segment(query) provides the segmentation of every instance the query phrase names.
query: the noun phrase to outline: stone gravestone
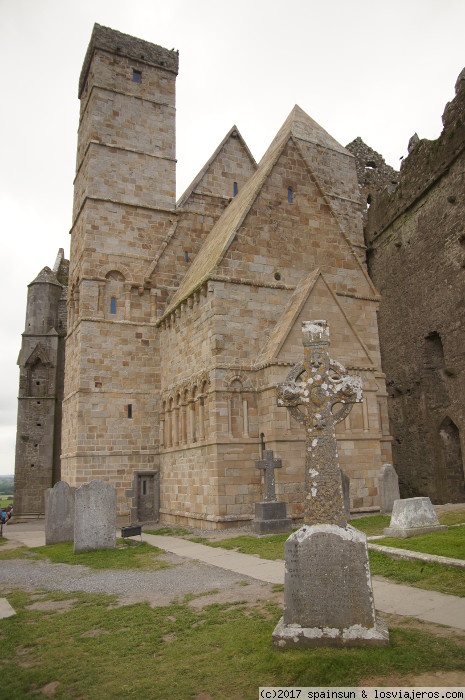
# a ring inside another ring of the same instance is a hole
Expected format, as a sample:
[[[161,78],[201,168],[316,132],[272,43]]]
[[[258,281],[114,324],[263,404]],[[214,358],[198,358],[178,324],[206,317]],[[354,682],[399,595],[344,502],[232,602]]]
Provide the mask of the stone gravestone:
[[[275,459],[272,450],[264,450],[263,459],[255,462],[257,468],[264,470],[264,501],[255,504],[255,518],[253,522],[253,530],[260,534],[289,532],[292,528],[292,520],[286,516],[286,503],[277,501],[275,489],[275,469],[283,467],[280,459]]]
[[[116,547],[116,490],[112,485],[98,480],[94,480],[78,488],[75,495],[75,521],[74,552],[114,548]]]
[[[294,366],[284,384],[277,387],[278,405],[287,407],[295,418],[305,426],[306,438],[304,526],[289,537],[285,545],[285,579],[284,614],[273,632],[273,643],[278,648],[319,646],[382,645],[389,643],[388,631],[376,618],[365,535],[346,523],[341,473],[338,461],[335,427],[349,412],[353,403],[362,399],[360,378],[346,375],[344,367],[329,357],[329,331],[326,321],[303,322],[304,362]]]
[[[378,482],[379,486],[380,508],[381,513],[391,513],[394,502],[400,498],[398,478],[397,474],[392,464],[386,463],[381,468]]]
[[[427,497],[415,497],[413,498],[396,500],[393,505],[390,526],[384,529],[384,535],[389,537],[402,538],[406,538],[414,536],[447,529],[447,526],[441,526],[437,517],[430,499]]]
[[[45,541],[46,545],[54,544],[62,542],[72,542],[74,539],[75,495],[76,488],[69,486],[65,481],[59,481],[54,486],[45,491]]]

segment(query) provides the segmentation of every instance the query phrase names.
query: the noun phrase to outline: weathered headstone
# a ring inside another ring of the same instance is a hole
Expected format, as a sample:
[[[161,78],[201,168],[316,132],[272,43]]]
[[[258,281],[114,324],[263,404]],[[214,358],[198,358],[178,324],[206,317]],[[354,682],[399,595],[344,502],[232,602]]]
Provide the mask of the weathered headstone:
[[[116,547],[116,490],[112,485],[98,480],[94,480],[76,489],[75,497],[75,517],[74,552],[114,548]]]
[[[390,526],[384,529],[384,535],[389,537],[402,538],[406,538],[437,531],[446,530],[447,526],[440,524],[430,499],[427,497],[415,497],[413,498],[396,500],[393,505]]]
[[[396,500],[400,499],[400,493],[399,489],[398,476],[392,464],[386,463],[381,468],[378,482],[379,486],[380,508],[381,513],[387,514],[392,512],[393,505]]]
[[[72,542],[74,539],[75,495],[76,488],[69,486],[65,481],[59,481],[54,486],[45,491],[45,541],[46,545],[54,544],[62,542]]]
[[[260,534],[264,534],[288,532],[292,529],[292,519],[288,518],[286,512],[286,506],[285,502],[277,501],[275,487],[275,469],[282,467],[282,460],[274,458],[273,450],[264,450],[263,459],[256,462],[256,468],[263,470],[264,474],[264,501],[255,504],[255,518],[252,525],[254,531]]]
[[[367,550],[366,535],[347,524],[344,502],[341,472],[338,461],[335,425],[349,413],[352,403],[362,400],[360,378],[346,375],[344,367],[329,357],[329,330],[325,320],[303,323],[304,362],[295,366],[288,376],[286,383],[277,388],[278,405],[287,407],[306,428],[306,498],[304,512],[305,525],[289,537],[285,545],[285,597],[284,614],[273,633],[273,643],[278,648],[330,645],[342,646],[357,645],[383,645],[388,643],[388,631],[376,618]]]

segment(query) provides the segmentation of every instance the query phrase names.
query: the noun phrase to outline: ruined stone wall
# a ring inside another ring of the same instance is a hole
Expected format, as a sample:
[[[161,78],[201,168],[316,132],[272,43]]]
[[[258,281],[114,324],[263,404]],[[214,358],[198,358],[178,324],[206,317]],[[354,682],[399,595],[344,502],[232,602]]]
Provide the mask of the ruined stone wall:
[[[363,142],[362,138],[358,137],[345,147],[354,155],[355,159],[358,184],[361,190],[362,196],[362,200],[365,204],[370,205],[374,197],[380,192],[386,190],[389,192],[393,192],[397,185],[399,180],[399,173],[386,163],[382,155]]]
[[[394,465],[398,471],[402,497],[427,496],[437,503],[465,500],[463,457],[465,453],[465,408],[463,400],[465,389],[464,327],[465,323],[463,296],[465,253],[465,210],[463,194],[465,187],[465,84],[463,72],[457,82],[455,99],[447,105],[443,116],[444,130],[436,141],[418,140],[401,167],[400,181],[396,191],[379,196],[370,208],[367,231],[370,247],[368,261],[370,274],[381,295],[379,323],[383,368],[386,373],[389,393],[389,415],[394,438],[393,449]]]

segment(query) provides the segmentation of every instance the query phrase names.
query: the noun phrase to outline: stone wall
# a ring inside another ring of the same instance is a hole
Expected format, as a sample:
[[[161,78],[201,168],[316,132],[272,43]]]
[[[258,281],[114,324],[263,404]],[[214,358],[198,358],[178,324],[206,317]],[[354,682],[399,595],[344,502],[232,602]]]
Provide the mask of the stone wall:
[[[365,400],[338,429],[341,466],[351,478],[352,507],[358,510],[378,508],[377,476],[382,463],[391,461],[384,378],[381,370],[376,314],[380,296],[366,273],[362,218],[363,208],[353,156],[296,105],[258,166],[237,129],[233,127],[175,206],[175,84],[178,54],[96,25],[84,63],[79,89],[81,102],[69,279],[61,477],[74,487],[99,478],[116,488],[119,521],[156,519],[210,528],[224,528],[249,522],[262,495],[261,475],[254,465],[267,448],[283,461],[275,489],[295,520],[302,518],[305,436],[302,427],[276,404],[275,387],[302,357],[301,324],[313,318],[326,318],[330,325],[334,358],[362,377]]]
[[[370,246],[368,260],[370,274],[381,294],[379,325],[383,364],[389,391],[389,413],[394,440],[393,451],[394,465],[398,473],[402,497],[429,496],[434,503],[465,501],[465,491],[463,463],[465,426],[465,360],[463,350],[465,320],[463,298],[465,259],[465,208],[463,195],[465,184],[465,72],[457,80],[455,99],[447,105],[443,117],[444,130],[436,141],[413,139],[409,156],[403,161],[398,188],[377,197],[368,212],[367,238]]]

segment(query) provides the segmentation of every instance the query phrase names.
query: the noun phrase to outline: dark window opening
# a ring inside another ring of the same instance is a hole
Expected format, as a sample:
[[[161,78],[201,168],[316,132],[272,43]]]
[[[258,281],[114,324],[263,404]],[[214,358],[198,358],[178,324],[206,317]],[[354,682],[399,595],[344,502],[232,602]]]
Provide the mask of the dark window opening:
[[[111,297],[110,304],[110,314],[116,314],[117,307],[116,298],[117,297]]]
[[[233,184],[233,196],[236,196],[238,193],[238,183],[235,181]]]
[[[128,419],[132,419],[133,415],[132,408],[132,404],[128,404],[127,407],[127,415]]]
[[[293,203],[293,191],[291,187],[288,187],[288,196],[287,194],[288,199],[288,203]]]
[[[265,447],[265,435],[262,431],[262,433],[260,433],[260,459],[263,459],[264,455]]]
[[[144,479],[142,482],[142,495],[147,495],[147,481]]]
[[[274,275],[275,280],[279,281],[281,278],[281,274],[278,272],[277,271]]]
[[[42,427],[42,424],[40,423],[36,423],[37,428],[38,427]]]
[[[376,163],[373,161],[367,161],[365,167],[367,169],[376,169],[377,167]]]
[[[142,75],[141,71],[134,69],[133,70],[133,81],[137,83],[141,83],[142,77]]]
[[[185,262],[189,262],[189,252],[187,251],[186,250],[184,255],[185,259]]]

